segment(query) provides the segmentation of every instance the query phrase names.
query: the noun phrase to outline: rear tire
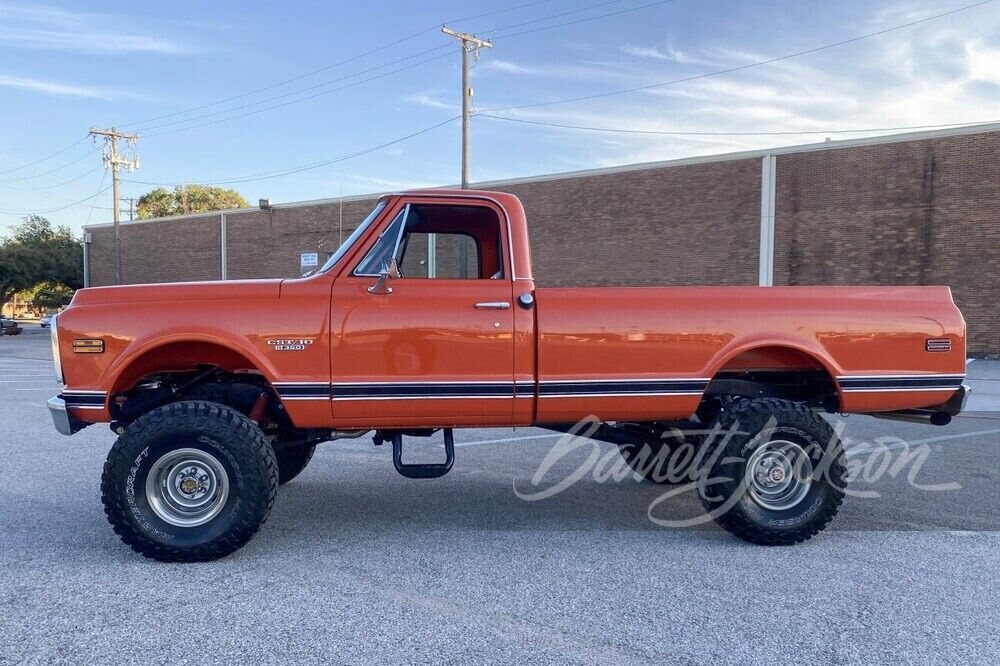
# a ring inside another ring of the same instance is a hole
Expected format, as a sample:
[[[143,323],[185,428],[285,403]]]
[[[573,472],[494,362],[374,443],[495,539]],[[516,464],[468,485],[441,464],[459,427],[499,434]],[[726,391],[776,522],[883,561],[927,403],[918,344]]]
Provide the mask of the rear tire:
[[[275,452],[279,473],[279,485],[284,485],[298,476],[304,469],[313,457],[315,450],[315,445],[309,446],[290,446],[276,449]]]
[[[843,450],[832,427],[814,411],[801,404],[783,400],[767,398],[741,401],[720,415],[719,420],[722,435],[707,443],[706,461],[712,461],[701,481],[700,495],[703,505],[723,528],[744,540],[761,545],[789,545],[807,540],[823,530],[836,514],[843,500],[846,478]],[[739,432],[726,440],[725,435],[735,425]]]
[[[102,479],[102,498],[108,520],[119,537],[134,550],[147,558],[173,562],[209,561],[225,557],[245,545],[264,524],[274,501],[278,482],[278,466],[270,443],[256,424],[242,414],[224,405],[203,401],[184,401],[157,408],[131,423],[109,451]]]

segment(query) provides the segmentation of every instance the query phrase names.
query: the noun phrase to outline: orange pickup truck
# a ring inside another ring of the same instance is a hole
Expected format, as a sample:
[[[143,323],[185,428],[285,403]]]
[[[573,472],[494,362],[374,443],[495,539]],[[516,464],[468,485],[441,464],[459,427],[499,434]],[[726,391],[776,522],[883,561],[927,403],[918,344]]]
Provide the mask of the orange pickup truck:
[[[269,514],[278,487],[303,470],[318,443],[373,433],[375,443],[392,442],[394,466],[405,476],[428,479],[448,472],[454,460],[454,427],[539,426],[567,432],[583,419],[592,421],[588,437],[616,444],[637,475],[656,479],[655,466],[682,441],[712,450],[699,473],[703,503],[722,526],[748,541],[784,545],[812,537],[832,519],[844,497],[844,458],[837,437],[821,413],[866,413],[943,425],[962,409],[965,397],[965,325],[947,287],[771,287],[535,288],[524,211],[516,196],[499,192],[432,190],[387,195],[320,269],[305,278],[105,287],[81,290],[51,325],[53,356],[63,391],[48,402],[57,429],[67,435],[95,422],[108,422],[118,436],[103,471],[102,494],[108,519],[123,541],[145,556],[175,562],[224,557],[250,540]],[[402,438],[428,436],[443,429],[446,461],[434,464],[403,463]]]

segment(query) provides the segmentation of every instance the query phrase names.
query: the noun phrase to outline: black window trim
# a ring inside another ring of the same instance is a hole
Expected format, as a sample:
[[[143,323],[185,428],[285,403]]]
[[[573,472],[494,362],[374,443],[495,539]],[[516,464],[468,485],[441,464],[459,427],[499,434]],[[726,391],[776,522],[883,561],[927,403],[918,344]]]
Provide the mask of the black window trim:
[[[389,224],[390,228],[402,215],[402,220],[400,226],[390,257],[395,257],[405,228],[411,204],[407,203],[401,212],[395,216]],[[378,243],[382,236],[380,236],[358,263],[351,274],[358,277],[380,277],[380,274],[360,273],[357,272],[360,268],[368,259],[368,255]]]

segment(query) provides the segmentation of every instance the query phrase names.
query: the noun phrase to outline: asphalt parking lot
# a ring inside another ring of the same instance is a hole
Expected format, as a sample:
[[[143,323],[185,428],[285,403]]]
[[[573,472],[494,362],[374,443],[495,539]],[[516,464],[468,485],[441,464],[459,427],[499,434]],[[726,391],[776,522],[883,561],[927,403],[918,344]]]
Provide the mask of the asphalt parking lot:
[[[57,392],[45,333],[32,326],[21,336],[0,342],[0,662],[43,661],[103,662],[156,660],[174,662],[318,660],[338,662],[695,662],[1000,662],[998,576],[1000,569],[1000,362],[977,361],[968,367],[976,395],[969,414],[942,428],[851,417],[844,421],[860,480],[853,488],[875,496],[849,496],[831,528],[808,543],[788,548],[763,548],[740,542],[712,524],[683,529],[661,527],[647,518],[650,505],[667,489],[650,483],[599,481],[591,474],[552,498],[531,502],[517,497],[534,490],[531,478],[557,438],[540,429],[457,432],[457,462],[452,473],[439,480],[407,480],[393,472],[389,447],[374,448],[369,438],[324,444],[302,476],[282,488],[267,524],[249,545],[224,561],[175,566],[145,560],[121,544],[105,521],[99,495],[100,471],[114,435],[98,425],[67,439],[54,432],[44,402]],[[922,446],[929,453],[915,472],[912,460],[894,475],[876,474],[880,458]],[[698,504],[690,493],[656,505],[659,518],[690,516]],[[566,470],[577,469],[580,457],[564,460]],[[438,453],[426,443],[415,455]]]

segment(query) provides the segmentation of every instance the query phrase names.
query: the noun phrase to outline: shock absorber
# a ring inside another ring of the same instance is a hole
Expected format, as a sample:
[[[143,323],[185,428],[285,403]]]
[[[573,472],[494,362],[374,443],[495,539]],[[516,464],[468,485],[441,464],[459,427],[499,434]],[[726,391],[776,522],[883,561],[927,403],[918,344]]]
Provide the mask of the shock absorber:
[[[257,398],[249,414],[249,418],[259,425],[263,425],[263,421],[268,397],[266,392],[261,392]]]

